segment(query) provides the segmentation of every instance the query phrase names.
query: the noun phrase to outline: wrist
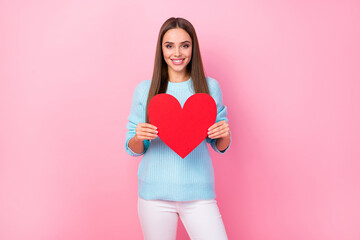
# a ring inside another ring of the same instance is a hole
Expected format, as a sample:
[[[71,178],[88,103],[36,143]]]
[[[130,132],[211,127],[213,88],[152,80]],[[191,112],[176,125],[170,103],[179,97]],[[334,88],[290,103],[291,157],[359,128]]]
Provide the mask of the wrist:
[[[228,134],[228,135],[220,138],[218,139],[222,141],[229,140],[230,140],[230,134]]]
[[[142,142],[142,140],[137,137],[137,136],[136,134],[133,138],[135,142]]]

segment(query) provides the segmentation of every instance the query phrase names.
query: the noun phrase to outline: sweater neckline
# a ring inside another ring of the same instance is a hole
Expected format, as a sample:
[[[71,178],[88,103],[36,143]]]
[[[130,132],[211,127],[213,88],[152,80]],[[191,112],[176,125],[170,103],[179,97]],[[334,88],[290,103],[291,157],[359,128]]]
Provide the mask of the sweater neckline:
[[[188,80],[181,82],[174,82],[168,81],[168,86],[178,88],[176,87],[181,87],[190,85],[191,83],[191,79],[192,81],[191,76]]]

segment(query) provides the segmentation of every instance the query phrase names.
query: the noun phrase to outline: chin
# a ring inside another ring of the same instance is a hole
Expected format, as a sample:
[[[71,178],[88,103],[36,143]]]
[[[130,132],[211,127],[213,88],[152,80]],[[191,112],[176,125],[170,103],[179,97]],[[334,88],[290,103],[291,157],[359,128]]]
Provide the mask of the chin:
[[[179,66],[170,65],[173,70],[177,72],[180,72],[187,68],[188,63],[185,63],[184,66],[179,67]]]

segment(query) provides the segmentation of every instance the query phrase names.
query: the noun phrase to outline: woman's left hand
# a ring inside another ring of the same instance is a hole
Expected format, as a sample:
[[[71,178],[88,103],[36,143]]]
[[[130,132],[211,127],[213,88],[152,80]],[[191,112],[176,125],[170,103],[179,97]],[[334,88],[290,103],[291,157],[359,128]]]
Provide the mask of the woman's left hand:
[[[218,138],[229,137],[230,135],[230,131],[229,124],[224,120],[222,120],[212,125],[208,130],[208,137],[214,139]]]

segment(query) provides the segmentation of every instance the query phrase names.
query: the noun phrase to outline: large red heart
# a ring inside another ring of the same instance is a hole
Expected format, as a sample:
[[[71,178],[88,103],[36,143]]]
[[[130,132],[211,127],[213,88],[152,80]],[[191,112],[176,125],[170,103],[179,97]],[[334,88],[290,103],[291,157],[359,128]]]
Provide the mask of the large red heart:
[[[200,93],[194,94],[188,98],[182,110],[181,105],[176,98],[169,94],[162,93],[154,96],[150,101],[148,111],[150,123],[158,128],[158,136],[161,140],[181,157],[184,158],[198,146],[207,136],[208,128],[215,123],[217,112],[216,103],[210,95],[205,93]]]

